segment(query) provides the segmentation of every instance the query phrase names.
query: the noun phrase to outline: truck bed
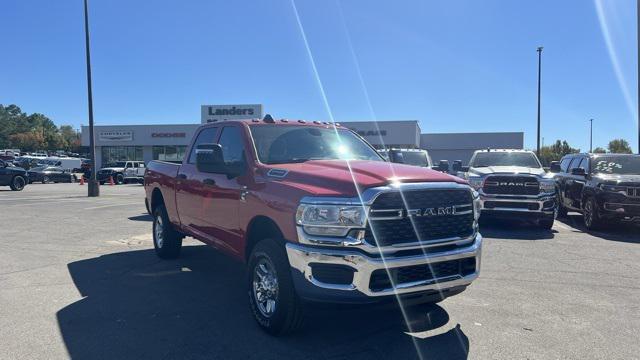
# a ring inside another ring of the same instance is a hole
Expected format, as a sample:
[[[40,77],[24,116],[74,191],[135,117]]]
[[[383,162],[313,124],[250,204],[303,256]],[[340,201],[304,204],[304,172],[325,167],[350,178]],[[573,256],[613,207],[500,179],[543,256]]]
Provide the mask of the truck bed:
[[[155,189],[159,189],[162,195],[170,220],[176,224],[179,223],[177,212],[175,205],[176,178],[181,165],[176,163],[155,160],[150,162],[147,166],[144,179],[144,183],[147,201],[153,199],[153,192]]]

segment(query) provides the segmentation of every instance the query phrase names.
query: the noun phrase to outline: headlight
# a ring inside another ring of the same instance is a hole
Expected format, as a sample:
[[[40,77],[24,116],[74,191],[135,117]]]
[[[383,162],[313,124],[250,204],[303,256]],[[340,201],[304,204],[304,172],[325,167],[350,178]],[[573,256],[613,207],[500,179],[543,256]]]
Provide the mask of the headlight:
[[[539,192],[542,193],[551,193],[555,192],[556,185],[554,180],[546,179],[544,179],[539,181]]]
[[[332,236],[346,236],[348,232],[351,228],[364,228],[366,220],[366,210],[364,206],[339,205],[329,205],[301,204],[298,208],[296,214],[296,223],[303,226],[304,230],[311,235]]]
[[[627,188],[623,186],[611,185],[601,185],[601,189],[607,192],[609,192],[625,194],[627,193]]]
[[[478,192],[477,191],[473,191],[473,196],[472,194],[473,200],[473,205],[474,217],[476,222],[479,220],[482,206],[481,205],[480,196]]]
[[[478,190],[482,188],[483,186],[483,179],[480,177],[470,177],[468,178],[469,184],[473,189]]]

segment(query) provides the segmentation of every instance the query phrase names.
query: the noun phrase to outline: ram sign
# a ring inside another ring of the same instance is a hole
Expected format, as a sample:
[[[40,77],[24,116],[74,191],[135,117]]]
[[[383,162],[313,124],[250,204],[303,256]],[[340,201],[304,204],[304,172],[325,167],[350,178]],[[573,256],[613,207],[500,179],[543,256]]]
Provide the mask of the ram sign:
[[[263,116],[261,104],[250,104],[246,105],[201,105],[201,121],[203,124],[215,121],[229,120],[234,119],[239,119],[262,118]]]

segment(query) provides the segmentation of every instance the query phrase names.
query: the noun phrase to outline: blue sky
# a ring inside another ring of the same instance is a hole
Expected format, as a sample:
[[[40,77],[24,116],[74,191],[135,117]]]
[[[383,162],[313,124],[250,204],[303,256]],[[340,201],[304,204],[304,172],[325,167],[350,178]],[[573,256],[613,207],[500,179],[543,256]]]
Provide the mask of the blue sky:
[[[90,0],[95,124],[199,123],[200,104],[264,103],[266,111],[277,117],[314,119],[365,120],[418,119],[424,132],[525,131],[525,146],[535,147],[537,45],[544,45],[543,68],[542,134],[547,144],[559,137],[582,149],[588,149],[588,118],[595,117],[594,146],[604,146],[611,138],[626,138],[634,147],[637,143],[636,107],[637,91],[635,0],[417,0],[413,1],[331,0],[296,0],[295,5],[318,75],[314,70],[291,0],[233,1],[156,1]],[[72,124],[75,128],[87,123],[82,1],[4,0],[0,25],[4,49],[0,58],[0,104],[18,104],[24,111],[45,113],[58,124]]]

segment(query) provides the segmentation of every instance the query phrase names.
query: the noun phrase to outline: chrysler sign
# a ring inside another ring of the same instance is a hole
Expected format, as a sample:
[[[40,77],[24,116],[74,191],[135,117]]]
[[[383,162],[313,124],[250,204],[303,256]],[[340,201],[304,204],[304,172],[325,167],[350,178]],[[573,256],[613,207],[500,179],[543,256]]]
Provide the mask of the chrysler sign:
[[[103,131],[98,134],[98,138],[100,141],[107,142],[114,141],[112,142],[121,141],[133,141],[133,131],[117,130],[113,130],[111,131]]]
[[[251,104],[247,105],[201,105],[201,123],[208,123],[218,121],[236,119],[242,119],[261,118],[263,117],[261,104]]]

